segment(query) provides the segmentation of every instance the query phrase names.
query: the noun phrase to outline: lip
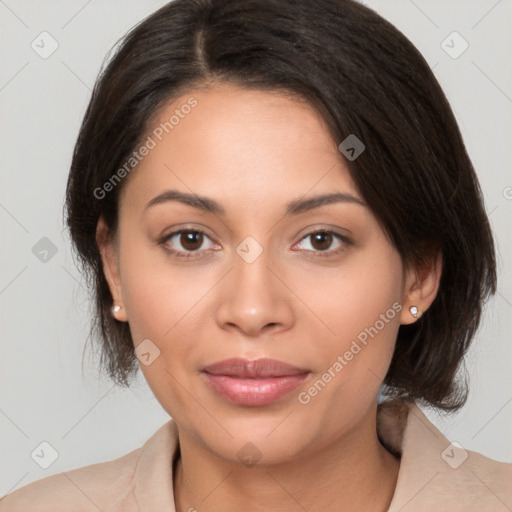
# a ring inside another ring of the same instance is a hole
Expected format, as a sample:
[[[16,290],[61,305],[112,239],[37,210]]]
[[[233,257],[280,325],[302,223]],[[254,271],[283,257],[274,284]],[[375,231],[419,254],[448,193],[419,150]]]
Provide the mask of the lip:
[[[202,369],[202,374],[213,391],[230,402],[238,405],[253,406],[258,406],[270,404],[282,398],[302,383],[311,372],[310,370],[293,366],[280,361],[266,358],[255,360],[250,360],[239,358],[232,358],[209,365]]]

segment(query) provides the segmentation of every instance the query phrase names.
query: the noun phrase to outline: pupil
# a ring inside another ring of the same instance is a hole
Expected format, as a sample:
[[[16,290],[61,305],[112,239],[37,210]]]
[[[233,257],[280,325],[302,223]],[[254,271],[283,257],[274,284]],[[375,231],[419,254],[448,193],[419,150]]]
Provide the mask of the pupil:
[[[314,239],[313,245],[316,249],[323,250],[328,249],[331,244],[332,240],[332,235],[329,233],[318,233],[313,236],[313,241]],[[317,242],[320,242],[319,247],[317,243]]]
[[[192,232],[183,232],[181,235],[181,239],[180,241],[183,247],[190,250],[198,249],[202,244],[202,236],[200,233]]]

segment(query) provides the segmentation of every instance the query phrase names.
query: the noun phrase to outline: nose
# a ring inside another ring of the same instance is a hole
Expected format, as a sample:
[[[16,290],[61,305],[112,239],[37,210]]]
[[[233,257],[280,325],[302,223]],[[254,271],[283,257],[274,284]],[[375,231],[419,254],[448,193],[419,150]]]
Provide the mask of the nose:
[[[237,331],[249,337],[256,337],[263,334],[276,333],[290,329],[294,322],[294,295],[286,285],[284,276],[279,276],[280,272],[265,250],[256,260],[249,263],[237,255],[234,256],[234,267],[220,284],[218,306],[216,310],[216,320],[221,329]]]

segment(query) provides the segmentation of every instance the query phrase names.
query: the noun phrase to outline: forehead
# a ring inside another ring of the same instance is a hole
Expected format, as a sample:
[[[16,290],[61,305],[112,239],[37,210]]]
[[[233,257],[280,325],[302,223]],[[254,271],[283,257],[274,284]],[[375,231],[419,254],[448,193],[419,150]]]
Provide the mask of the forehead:
[[[231,85],[217,85],[204,89],[193,89],[168,103],[157,112],[144,139],[151,148],[137,166],[123,192],[123,202],[140,209],[154,196],[170,188],[212,197],[222,197],[224,202],[242,205],[249,202],[274,204],[288,202],[292,198],[310,193],[340,191],[358,194],[346,166],[324,120],[309,104],[297,98],[278,92],[239,88]]]

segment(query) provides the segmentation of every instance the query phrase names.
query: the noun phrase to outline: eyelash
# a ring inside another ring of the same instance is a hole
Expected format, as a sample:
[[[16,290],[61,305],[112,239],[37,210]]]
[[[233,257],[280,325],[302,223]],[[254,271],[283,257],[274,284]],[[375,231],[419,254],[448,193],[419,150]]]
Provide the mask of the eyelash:
[[[326,229],[316,229],[305,234],[301,239],[299,243],[306,239],[312,235],[321,233],[322,234],[328,234],[332,235],[340,240],[344,244],[335,250],[315,251],[307,249],[306,252],[313,252],[316,257],[330,257],[335,256],[346,250],[347,246],[353,245],[353,242],[346,236],[332,230]],[[189,251],[184,254],[180,251],[168,248],[163,245],[177,234],[187,233],[202,234],[209,238],[205,232],[195,229],[182,229],[170,233],[166,235],[158,242],[168,254],[171,257],[189,259],[195,257],[196,254],[202,251]]]

